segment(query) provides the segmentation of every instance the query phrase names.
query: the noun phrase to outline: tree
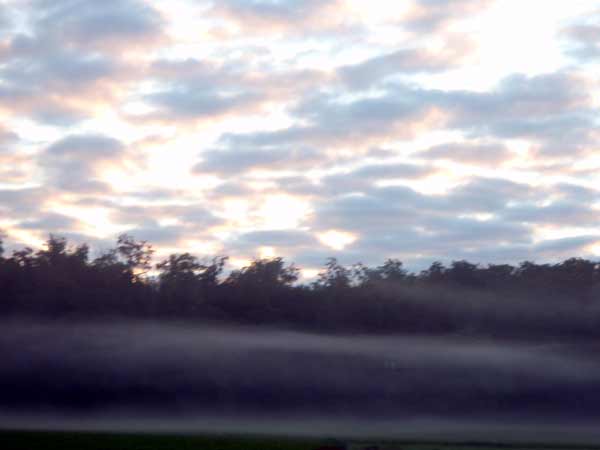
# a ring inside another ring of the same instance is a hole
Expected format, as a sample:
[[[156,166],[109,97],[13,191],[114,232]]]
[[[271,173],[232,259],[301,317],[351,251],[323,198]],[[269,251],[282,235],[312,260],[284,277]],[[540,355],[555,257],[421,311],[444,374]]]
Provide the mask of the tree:
[[[249,265],[241,269],[232,271],[223,284],[224,294],[219,306],[223,308],[227,314],[237,315],[241,320],[256,323],[281,320],[283,316],[282,309],[288,294],[293,288],[293,284],[299,279],[299,269],[293,265],[286,265],[282,258],[274,258],[270,259],[256,259]]]
[[[447,269],[445,267],[440,261],[434,261],[427,270],[422,271],[418,277],[428,283],[442,283],[445,279],[445,274]]]
[[[399,282],[405,280],[408,274],[408,272],[404,269],[403,264],[400,260],[396,259],[387,259],[383,265],[378,267],[377,269],[381,275],[382,279],[389,281]]]
[[[170,255],[168,259],[156,265],[156,267],[159,272],[159,293],[161,300],[161,310],[168,312],[170,314],[188,314],[193,312],[198,305],[201,292],[201,274],[207,268],[197,260],[197,258],[189,253]]]
[[[20,268],[30,268],[34,266],[34,261],[35,261],[33,248],[26,247],[21,250],[15,250],[12,255],[11,260],[15,262]]]
[[[137,241],[131,236],[127,234],[121,234],[118,238],[116,252],[123,261],[133,281],[139,282],[141,279],[152,267],[151,263],[154,252],[152,246],[145,241]]]
[[[171,254],[168,259],[156,265],[156,267],[160,272],[159,277],[161,284],[170,284],[183,283],[187,284],[191,282],[198,281],[201,273],[206,267],[199,263],[198,259],[189,253],[185,253],[181,254]]]
[[[489,288],[505,288],[512,284],[512,277],[514,276],[516,268],[508,264],[489,264],[486,268],[481,271],[485,286]]]
[[[216,286],[219,281],[219,277],[223,271],[226,263],[229,257],[223,256],[216,256],[218,257],[213,257],[210,264],[204,266],[204,269],[200,275],[200,278],[205,289]]]
[[[351,267],[351,277],[354,282],[356,286],[363,287],[371,287],[378,282],[382,281],[382,276],[381,272],[377,269],[373,269],[359,262],[355,264]]]
[[[339,264],[336,258],[329,258],[325,265],[325,269],[318,274],[318,278],[313,286],[317,288],[332,289],[338,290],[350,288],[352,279],[352,271]]]
[[[451,282],[455,283],[462,286],[477,287],[481,285],[481,280],[478,274],[479,269],[477,265],[464,260],[453,261],[450,267],[446,270],[445,274]]]
[[[292,265],[286,266],[282,257],[270,259],[256,259],[248,266],[232,272],[225,283],[241,286],[252,286],[273,287],[290,286],[298,280],[299,276],[299,269]]]
[[[594,283],[598,281],[598,264],[582,258],[571,258],[553,266],[553,281],[559,289],[571,295],[575,294],[581,298],[585,297],[593,287]]]

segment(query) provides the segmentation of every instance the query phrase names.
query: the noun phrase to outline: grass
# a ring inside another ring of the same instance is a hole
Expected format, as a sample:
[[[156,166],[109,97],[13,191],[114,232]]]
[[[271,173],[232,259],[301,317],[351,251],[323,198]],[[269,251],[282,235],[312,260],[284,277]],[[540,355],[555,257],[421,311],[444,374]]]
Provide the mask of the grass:
[[[40,432],[18,431],[0,431],[0,449],[5,450],[313,450],[323,445],[332,444],[332,440],[314,439],[219,435],[179,435],[145,434],[73,432]],[[595,449],[600,447],[578,445],[574,446],[543,445],[539,444],[532,446],[513,444],[509,445],[468,443],[464,444],[437,442],[371,442],[352,442],[348,444],[348,450],[359,450],[373,446],[381,450],[535,450],[550,449],[559,450],[576,449],[580,450]]]

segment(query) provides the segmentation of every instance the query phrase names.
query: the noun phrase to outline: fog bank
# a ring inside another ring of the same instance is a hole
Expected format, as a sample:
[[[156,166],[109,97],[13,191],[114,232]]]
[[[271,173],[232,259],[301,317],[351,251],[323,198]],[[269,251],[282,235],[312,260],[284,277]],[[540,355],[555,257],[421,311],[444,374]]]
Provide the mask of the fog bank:
[[[286,331],[147,323],[49,323],[12,321],[2,323],[0,338],[0,423],[3,427],[68,428],[169,431],[213,431],[300,434],[373,434],[394,437],[443,434],[460,436],[505,435],[502,429],[514,429],[515,436],[534,437],[533,429],[553,439],[572,434],[594,438],[592,423],[600,418],[600,368],[593,343],[575,348],[574,344],[483,340],[443,336],[332,336]]]

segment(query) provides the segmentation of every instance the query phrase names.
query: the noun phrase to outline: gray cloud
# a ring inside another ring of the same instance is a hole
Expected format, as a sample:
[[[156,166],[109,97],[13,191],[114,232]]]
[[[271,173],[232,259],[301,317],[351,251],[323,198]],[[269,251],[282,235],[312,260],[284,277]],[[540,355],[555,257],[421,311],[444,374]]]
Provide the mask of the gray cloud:
[[[7,6],[3,4],[0,4],[0,37],[1,37],[8,32],[2,30],[8,30],[9,29],[12,23],[11,17]]]
[[[208,60],[157,60],[149,67],[147,75],[157,86],[152,92],[144,95],[141,99],[155,111],[130,118],[141,120],[154,120],[176,123],[187,120],[213,119],[228,115],[239,115],[251,112],[263,111],[263,105],[269,102],[288,103],[301,93],[313,89],[319,83],[325,81],[326,75],[317,70],[280,70],[268,67],[254,67],[251,60],[237,58],[233,61],[224,64]]]
[[[479,212],[494,212],[502,210],[510,202],[515,202],[544,198],[545,194],[543,191],[538,191],[528,184],[520,183],[500,178],[475,178],[451,191],[445,199],[449,208],[456,210],[476,213]]]
[[[7,215],[4,217],[9,217],[13,219],[18,219],[27,220],[35,216],[44,209],[43,206],[45,202],[51,194],[48,188],[40,187],[34,188],[6,189],[0,189],[0,211],[2,211]]]
[[[263,168],[271,170],[280,169],[284,169],[287,167],[294,167],[295,170],[315,166],[318,162],[323,160],[323,154],[312,148],[293,148],[288,150],[272,149],[245,149],[235,148],[237,149],[212,150],[201,154],[202,162],[195,166],[194,171],[197,173],[215,173],[225,175],[235,175],[253,169],[259,169]]]
[[[435,173],[436,169],[428,166],[408,163],[386,162],[378,162],[380,163],[367,164],[355,169],[337,173],[323,177],[318,185],[321,193],[328,195],[336,195],[353,193],[359,193],[370,189],[377,181],[392,180],[398,180],[409,181],[424,178]],[[308,188],[312,191],[312,186]]]
[[[410,136],[414,133],[410,128],[416,123],[429,111],[430,105],[423,101],[419,92],[406,89],[396,95],[387,95],[374,98],[367,98],[344,104],[334,95],[314,95],[301,102],[291,113],[307,125],[295,125],[281,130],[241,134],[227,134],[224,141],[232,147],[243,146],[257,146],[270,147],[280,145],[300,145],[333,148],[347,146],[364,146],[378,138],[396,134]]]
[[[354,257],[369,264],[376,263],[386,257],[400,256],[412,265],[420,258],[428,260],[443,259],[446,254],[456,258],[462,254],[480,262],[489,256],[487,250],[492,241],[495,249],[502,245],[517,246],[520,250],[533,248],[533,230],[526,220],[509,220],[510,203],[540,200],[547,196],[547,192],[502,179],[491,179],[479,178],[457,187],[444,195],[424,195],[406,186],[368,187],[349,195],[348,181],[340,180],[342,185],[338,192],[329,187],[328,195],[315,199],[316,209],[310,225],[316,229],[339,229],[354,233],[359,237],[350,250],[343,251],[347,258]],[[488,214],[492,217],[484,221],[474,218],[472,214]],[[551,223],[552,217],[548,216],[545,224]]]
[[[256,35],[270,35],[274,34],[295,35],[302,33],[310,33],[313,37],[330,35],[333,39],[340,36],[355,37],[360,30],[359,25],[343,13],[345,8],[343,2],[339,0],[283,0],[274,2],[269,0],[225,0],[214,3],[210,13],[220,18],[225,18],[236,23],[245,34]]]
[[[70,135],[52,144],[45,149],[42,155],[44,169],[52,185],[60,189],[71,190],[76,192],[87,191],[105,191],[109,189],[107,185],[98,179],[97,170],[103,163],[118,164],[125,153],[125,148],[122,143],[113,138],[101,135]]]
[[[110,50],[114,51],[115,47],[137,45],[145,46],[161,37],[164,23],[159,13],[146,2],[135,0],[111,0],[90,3],[84,0],[34,0],[32,5],[36,16],[36,28],[39,34],[45,38],[59,41],[69,46]]]
[[[25,221],[20,223],[19,226],[25,229],[38,230],[44,233],[55,233],[59,232],[63,233],[78,227],[78,221],[74,218],[57,213],[41,213],[34,219]]]
[[[244,233],[227,242],[227,247],[234,252],[252,258],[260,256],[259,251],[260,247],[266,246],[275,248],[279,255],[285,254],[290,261],[295,261],[295,256],[304,252],[317,251],[322,245],[310,231],[292,230],[264,230],[259,231]],[[325,261],[324,257],[319,262]]]
[[[146,4],[135,0],[113,0],[91,3],[81,0],[32,0],[27,16],[29,29],[26,34],[22,31],[11,35],[0,49],[0,71],[2,108],[13,114],[26,114],[37,121],[60,126],[70,125],[89,116],[88,104],[108,102],[115,97],[115,86],[128,82],[139,75],[139,68],[122,58],[120,52],[136,46],[149,47],[163,36],[160,15]]]
[[[163,204],[148,204],[149,198],[143,198],[137,201],[136,204],[124,207],[118,203],[112,202],[104,206],[111,210],[111,219],[117,223],[125,225],[133,225],[137,228],[142,228],[146,230],[153,228],[161,228],[158,222],[164,218],[168,218],[172,220],[176,220],[181,223],[180,230],[182,233],[186,230],[191,234],[197,234],[210,227],[221,224],[222,220],[218,218],[210,211],[208,206],[203,204],[198,204],[178,205],[170,204],[173,200],[181,198],[181,194],[177,192],[173,192],[166,191],[160,193],[160,202]],[[176,231],[175,227],[171,231]],[[84,198],[83,203],[87,202]],[[139,206],[140,202],[143,206]]]
[[[452,143],[438,145],[416,154],[417,157],[426,159],[437,160],[444,160],[456,163],[474,165],[483,165],[488,166],[501,164],[511,159],[512,153],[502,142],[482,142],[480,143],[476,142]]]
[[[558,138],[567,134],[571,138],[576,137],[576,133],[592,126],[589,91],[580,88],[587,82],[573,75],[557,73],[532,77],[512,76],[504,80],[495,92],[479,94],[454,92],[443,98],[441,104],[456,114],[452,120],[453,125],[470,129],[475,132],[491,134],[500,137],[526,137],[547,140]]]
[[[439,31],[444,29],[454,22],[467,16],[471,16],[484,10],[493,3],[493,0],[416,0],[415,4],[412,10],[401,20],[400,24],[409,29],[419,33]]]
[[[194,118],[214,117],[255,103],[259,98],[250,94],[234,94],[230,95],[209,93],[199,91],[195,89],[187,87],[177,89],[153,94],[145,98],[150,104],[158,107],[159,113],[148,115],[152,118],[167,118],[171,120]]]
[[[312,15],[316,13],[328,3],[335,3],[335,1],[328,0],[324,2],[317,0],[309,0],[305,1],[297,0],[285,0],[276,2],[261,0],[252,0],[248,1],[240,0],[224,0],[215,5],[217,9],[221,8],[239,16],[242,19],[273,21],[292,22],[301,22],[305,19],[307,15]]]
[[[600,201],[600,191],[596,189],[591,188],[575,184],[565,183],[557,183],[553,188],[554,193],[560,194],[565,200],[584,202],[588,204]]]
[[[17,143],[20,139],[19,135],[0,126],[0,154],[9,152],[13,144]]]
[[[448,39],[445,48],[438,52],[433,52],[419,48],[403,49],[369,59],[360,63],[341,67],[338,71],[340,78],[349,86],[355,88],[363,88],[394,75],[409,75],[413,74],[442,72],[458,66],[471,48],[470,44],[466,39]]]
[[[557,226],[572,226],[576,227],[585,226],[593,226],[597,224],[599,210],[591,208],[588,204],[577,203],[566,201],[556,201],[546,206],[541,206],[524,204],[509,208],[502,214],[506,220],[530,223],[547,224],[551,224]]]
[[[41,122],[58,125],[68,125],[89,116],[89,111],[72,101],[78,99],[89,103],[100,102],[107,99],[103,95],[110,97],[110,85],[125,79],[126,67],[110,59],[99,56],[86,56],[63,50],[46,53],[40,56],[20,54],[18,48],[12,48],[14,55],[0,70],[0,79],[5,83],[0,88],[0,99],[5,100],[0,108],[12,113],[27,114]]]
[[[593,62],[600,58],[600,11],[595,11],[582,17],[580,21],[565,28],[562,33],[569,41],[568,53],[579,61],[584,62]]]
[[[424,133],[422,123],[432,111],[441,110],[447,117],[431,123],[430,128],[443,127],[460,130],[474,137],[517,138],[527,138],[540,142],[542,153],[553,154],[562,152],[577,153],[589,151],[597,131],[589,91],[580,87],[588,81],[567,73],[555,73],[531,77],[517,75],[506,78],[492,92],[450,91],[430,90],[404,84],[387,84],[384,91],[374,96],[343,102],[336,94],[314,95],[303,100],[291,112],[306,125],[295,125],[278,131],[228,135],[228,141],[236,146],[253,145],[301,144],[334,147],[347,145],[364,147],[381,138],[412,138],[419,130]]]
[[[152,244],[155,244],[161,246],[177,245],[184,238],[196,238],[189,228],[174,225],[166,226],[162,226],[158,224],[153,224],[151,220],[147,220],[148,226],[137,227],[127,230],[128,234],[133,236],[137,239],[141,240],[145,240]]]
[[[49,146],[45,151],[47,156],[59,158],[68,157],[72,159],[82,158],[92,160],[109,159],[118,155],[123,149],[123,145],[115,139],[101,135],[71,135],[60,140]]]

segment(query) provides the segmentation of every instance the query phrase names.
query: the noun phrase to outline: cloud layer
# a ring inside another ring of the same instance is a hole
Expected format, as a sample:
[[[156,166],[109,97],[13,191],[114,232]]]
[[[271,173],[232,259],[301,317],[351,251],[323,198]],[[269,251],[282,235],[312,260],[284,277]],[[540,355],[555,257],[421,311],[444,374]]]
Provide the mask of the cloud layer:
[[[470,259],[479,262],[515,262],[523,259],[554,260],[573,255],[594,256],[600,253],[598,170],[600,84],[597,76],[599,15],[594,1],[583,1],[571,10],[555,2],[523,31],[511,22],[514,5],[508,0],[470,1],[414,0],[393,6],[378,0],[368,7],[358,0],[304,1],[177,1],[113,0],[91,4],[81,0],[10,0],[0,5],[0,222],[12,246],[40,245],[48,231],[104,245],[122,231],[156,242],[159,256],[184,249],[200,255],[226,251],[241,263],[268,250],[313,269],[329,254],[345,262],[377,263],[394,256],[416,269],[434,260]],[[531,54],[530,33],[546,33],[547,39]],[[498,30],[513,29],[510,39]]]

